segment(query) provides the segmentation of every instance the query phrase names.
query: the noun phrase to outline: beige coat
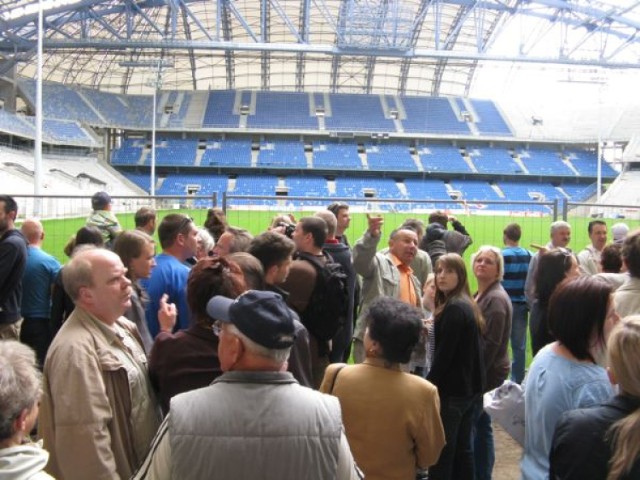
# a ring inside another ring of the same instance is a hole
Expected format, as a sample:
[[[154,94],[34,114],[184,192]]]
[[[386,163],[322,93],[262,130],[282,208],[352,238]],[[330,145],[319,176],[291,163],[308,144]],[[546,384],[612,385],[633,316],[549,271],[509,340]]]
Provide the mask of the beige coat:
[[[55,338],[48,352],[44,368],[44,382],[39,424],[39,433],[50,456],[46,470],[58,480],[101,480],[128,479],[143,459],[160,422],[157,405],[152,393],[144,385],[150,385],[146,374],[140,379],[139,371],[125,366],[114,351],[124,348],[122,341],[114,335],[109,339],[94,317],[77,306]],[[139,339],[135,325],[122,317],[116,323]],[[132,399],[130,383],[137,383],[148,395]],[[142,425],[134,423],[133,418],[140,418],[140,411],[144,418],[151,419]],[[139,445],[146,442],[147,446],[142,453]]]
[[[335,376],[340,364],[330,365],[327,369],[320,391],[337,396],[340,402],[345,430],[356,463],[363,471],[367,480],[405,480],[415,478],[416,467],[426,468],[436,463],[445,443],[445,437],[440,415],[440,402],[436,387],[421,377],[402,372],[398,369],[385,368],[381,359],[367,358],[363,364],[344,366]]]
[[[640,314],[640,278],[630,277],[614,292],[614,303],[616,311],[621,318],[631,315]]]

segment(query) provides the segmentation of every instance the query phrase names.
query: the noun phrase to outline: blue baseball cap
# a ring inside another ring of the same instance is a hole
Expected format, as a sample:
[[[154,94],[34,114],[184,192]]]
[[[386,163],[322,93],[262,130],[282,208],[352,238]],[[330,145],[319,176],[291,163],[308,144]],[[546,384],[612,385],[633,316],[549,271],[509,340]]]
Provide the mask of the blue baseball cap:
[[[215,296],[209,300],[206,310],[209,316],[216,320],[234,325],[239,331],[258,344],[270,349],[284,349],[292,346],[296,337],[294,321],[298,319],[297,314],[288,307],[282,297],[274,292],[266,291],[248,290],[234,300],[223,296]]]

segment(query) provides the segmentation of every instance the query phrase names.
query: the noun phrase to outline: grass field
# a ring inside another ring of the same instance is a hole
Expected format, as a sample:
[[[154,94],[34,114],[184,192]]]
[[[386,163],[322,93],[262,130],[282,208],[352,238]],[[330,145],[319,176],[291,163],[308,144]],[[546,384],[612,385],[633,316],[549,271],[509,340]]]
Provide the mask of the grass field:
[[[523,229],[522,245],[527,246],[532,242],[546,244],[549,238],[550,218],[501,216],[463,215],[457,217],[465,226],[474,239],[474,244],[464,253],[468,265],[470,255],[481,245],[502,246],[502,232],[507,223],[518,222]],[[43,248],[64,263],[67,259],[62,251],[69,238],[86,222],[84,217],[42,221],[46,234]],[[241,210],[231,210],[226,214],[230,224],[245,228],[255,235],[264,231],[276,212]],[[571,247],[577,252],[589,243],[587,226],[590,219],[574,217],[568,219],[572,226],[572,236]],[[426,214],[416,215],[408,213],[383,213],[385,221],[383,236],[408,218],[418,218],[426,222]],[[350,227],[347,233],[351,243],[355,242],[366,229],[367,222],[365,213],[353,213]],[[159,218],[168,213],[180,212],[190,215],[198,226],[202,226],[206,218],[207,209],[195,209],[193,210],[181,210],[159,211]],[[119,221],[124,229],[134,229],[133,213],[118,214]],[[312,214],[312,212],[285,212],[294,214],[297,218]],[[626,221],[632,229],[640,226],[639,221]],[[475,278],[470,274],[470,281],[472,292],[476,287]],[[527,366],[531,360],[530,346],[527,345]],[[618,220],[606,219],[609,227]],[[380,241],[380,248],[384,247],[386,242]]]

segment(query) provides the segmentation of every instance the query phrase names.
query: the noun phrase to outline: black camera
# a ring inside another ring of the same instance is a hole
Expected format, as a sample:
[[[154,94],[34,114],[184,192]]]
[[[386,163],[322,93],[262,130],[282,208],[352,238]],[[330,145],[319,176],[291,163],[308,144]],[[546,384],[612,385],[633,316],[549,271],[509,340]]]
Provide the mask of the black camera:
[[[277,225],[277,227],[283,227],[283,232],[286,237],[291,238],[295,230],[295,224],[285,223],[287,222],[282,222]]]

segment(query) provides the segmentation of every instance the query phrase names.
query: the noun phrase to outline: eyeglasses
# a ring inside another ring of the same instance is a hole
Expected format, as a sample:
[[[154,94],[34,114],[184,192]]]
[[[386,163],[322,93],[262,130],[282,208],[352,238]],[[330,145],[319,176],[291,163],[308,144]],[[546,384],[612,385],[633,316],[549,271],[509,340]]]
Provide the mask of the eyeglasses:
[[[220,322],[221,321],[215,321],[212,326],[212,330],[215,336],[219,337],[222,330],[222,326]]]

